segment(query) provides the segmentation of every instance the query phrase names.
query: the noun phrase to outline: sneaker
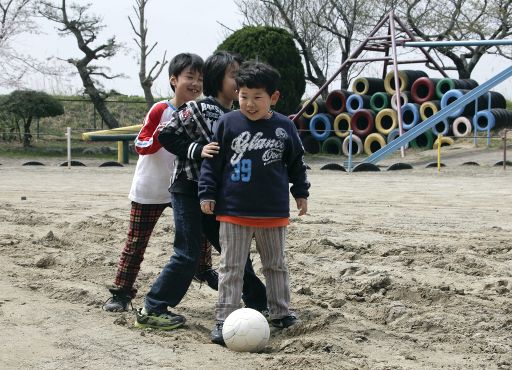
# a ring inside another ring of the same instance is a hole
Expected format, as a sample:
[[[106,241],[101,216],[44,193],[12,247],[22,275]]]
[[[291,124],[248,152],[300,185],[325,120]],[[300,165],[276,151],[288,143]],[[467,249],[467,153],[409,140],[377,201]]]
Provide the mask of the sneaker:
[[[196,273],[194,276],[194,280],[199,282],[202,283],[206,282],[208,286],[214,290],[218,291],[218,274],[216,270],[210,268],[200,273]]]
[[[110,312],[122,312],[127,311],[130,306],[133,310],[131,303],[132,297],[125,291],[119,288],[110,288],[109,290],[113,296],[107,300],[103,306],[103,310]]]
[[[136,316],[135,327],[142,328],[151,328],[163,330],[171,330],[183,326],[186,321],[185,317],[181,315],[175,314],[169,311],[164,312],[160,313],[148,313],[145,308],[143,308],[136,311]]]
[[[211,340],[213,343],[225,346],[225,344],[222,332],[223,328],[224,321],[217,321],[215,325],[215,326],[211,332]]]
[[[300,321],[298,319],[295,315],[291,314],[279,319],[274,319],[270,321],[271,325],[278,328],[287,328],[296,324]]]

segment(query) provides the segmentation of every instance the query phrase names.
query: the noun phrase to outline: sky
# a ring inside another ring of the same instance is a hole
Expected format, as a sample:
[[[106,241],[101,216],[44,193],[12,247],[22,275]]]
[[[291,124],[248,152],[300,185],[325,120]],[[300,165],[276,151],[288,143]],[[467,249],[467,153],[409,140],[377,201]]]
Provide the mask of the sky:
[[[166,50],[168,59],[179,52],[193,52],[204,58],[208,57],[231,32],[225,28],[236,30],[242,27],[243,18],[233,0],[150,0],[145,9],[148,28],[147,44],[159,43],[148,58],[148,66],[152,66],[154,62],[161,59]],[[81,3],[91,3],[90,12],[101,16],[105,27],[98,35],[98,44],[115,35],[117,40],[125,46],[115,57],[108,61],[101,61],[101,65],[108,66],[111,73],[124,73],[127,77],[103,82],[105,90],[113,89],[127,95],[144,95],[138,79],[138,70],[137,57],[139,50],[133,39],[135,37],[128,20],[128,15],[137,23],[133,6],[137,3],[133,0],[77,0]],[[58,36],[56,29],[57,24],[42,19],[38,21],[42,30],[37,34],[20,36],[16,41],[17,49],[41,60],[52,58],[64,59],[82,56],[72,35]],[[50,93],[75,94],[81,90],[82,86],[74,68],[63,61],[62,63],[70,73],[64,78],[54,79],[33,75],[29,77],[29,87],[38,90],[43,90]],[[485,55],[471,76],[481,83],[510,65],[512,61]],[[165,68],[153,85],[153,95],[161,97],[170,95],[172,91],[169,86],[167,72]],[[508,99],[512,99],[512,83],[510,79],[493,89],[503,93]],[[382,71],[369,68],[367,73],[362,75],[366,77],[380,77]],[[305,96],[311,96],[317,91],[316,87],[308,85]],[[421,65],[406,65],[406,69],[423,69]],[[433,77],[440,77],[434,72],[426,70]],[[457,78],[455,72],[449,72],[450,77]],[[328,77],[332,75],[338,66],[334,66]]]
[[[229,33],[220,23],[234,30],[241,28],[242,18],[233,0],[149,0],[145,10],[145,16],[148,22],[147,44],[159,43],[148,58],[148,65],[152,66],[154,62],[161,59],[167,50],[167,59],[180,52],[193,52],[205,58],[213,52]],[[132,0],[89,0],[91,12],[102,17],[105,27],[98,35],[98,42],[91,44],[96,46],[113,36],[126,47],[108,62],[102,60],[99,64],[109,66],[112,74],[123,73],[129,77],[104,82],[104,86],[107,90],[114,89],[124,94],[142,96],[143,92],[138,79],[139,67],[137,63],[138,47],[133,40],[135,36],[129,23],[128,16],[132,18],[136,27],[139,27],[133,6],[137,3]],[[42,60],[53,57],[64,59],[83,56],[76,44],[76,39],[71,34],[60,38],[56,31],[57,24],[41,19],[37,22],[41,27],[40,34],[19,36],[16,44],[17,50]],[[79,77],[69,77],[70,83],[64,83],[62,79],[57,80],[31,75],[30,84],[32,88],[53,92],[74,92],[82,87]],[[158,96],[168,96],[170,91],[167,72],[165,68],[153,85],[153,95]],[[75,72],[74,66],[69,66],[70,72]],[[77,0],[81,3],[87,3],[83,0]]]

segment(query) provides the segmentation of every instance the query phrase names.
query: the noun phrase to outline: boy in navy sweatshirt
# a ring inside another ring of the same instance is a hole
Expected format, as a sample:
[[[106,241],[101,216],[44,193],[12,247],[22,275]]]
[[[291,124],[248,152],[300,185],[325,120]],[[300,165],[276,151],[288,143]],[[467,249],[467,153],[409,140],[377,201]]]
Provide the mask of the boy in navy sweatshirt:
[[[201,247],[201,233],[219,250],[219,226],[214,217],[205,215],[201,212],[198,195],[198,178],[202,159],[215,156],[218,151],[217,143],[211,141],[213,124],[224,114],[230,111],[233,101],[238,99],[235,77],[239,66],[239,58],[224,51],[220,51],[215,53],[205,61],[203,69],[205,98],[199,101],[189,101],[178,109],[161,129],[158,140],[165,149],[176,155],[176,158],[170,191],[172,198],[175,225],[174,254],[164,267],[145,298],[144,308],[136,313],[136,326],[168,330],[176,328],[184,324],[184,317],[167,310],[167,306],[174,307],[178,305],[186,293],[196,270]],[[266,292],[265,287],[255,273],[247,253],[247,259],[244,289],[244,301],[248,307],[261,311],[267,310]]]
[[[246,62],[241,66],[236,79],[238,85],[240,109],[223,115],[214,127],[214,140],[220,147],[218,155],[203,161],[198,188],[202,211],[207,214],[215,214],[220,223],[221,257],[219,271],[219,296],[215,312],[216,324],[211,333],[212,342],[223,345],[222,329],[224,321],[229,314],[240,307],[244,266],[253,236],[256,238],[256,247],[260,255],[267,287],[267,301],[272,325],[283,329],[295,324],[298,320],[289,310],[290,296],[288,272],[284,256],[286,227],[289,223],[289,190],[295,199],[300,216],[306,213],[309,184],[303,159],[304,150],[293,122],[287,117],[271,110],[279,98],[278,86],[280,75],[274,68],[260,62]]]

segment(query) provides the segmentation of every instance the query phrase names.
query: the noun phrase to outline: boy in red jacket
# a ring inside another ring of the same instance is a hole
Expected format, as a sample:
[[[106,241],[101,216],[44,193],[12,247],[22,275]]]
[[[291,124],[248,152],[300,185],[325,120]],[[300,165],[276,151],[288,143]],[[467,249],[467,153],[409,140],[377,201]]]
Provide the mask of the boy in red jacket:
[[[202,93],[203,85],[203,79],[202,75],[203,61],[198,55],[187,53],[182,53],[177,55],[170,61],[169,70],[170,85],[176,95],[172,99],[159,102],[154,104],[146,116],[142,127],[135,141],[135,149],[139,155],[129,195],[131,202],[131,208],[128,232],[126,243],[121,254],[113,287],[109,289],[112,296],[103,307],[106,311],[115,312],[126,311],[131,301],[135,297],[137,290],[134,286],[151,234],[164,209],[171,205],[171,195],[168,190],[174,167],[175,156],[163,148],[157,138],[160,131],[159,126],[163,123],[168,121],[175,110],[187,101],[194,100]]]

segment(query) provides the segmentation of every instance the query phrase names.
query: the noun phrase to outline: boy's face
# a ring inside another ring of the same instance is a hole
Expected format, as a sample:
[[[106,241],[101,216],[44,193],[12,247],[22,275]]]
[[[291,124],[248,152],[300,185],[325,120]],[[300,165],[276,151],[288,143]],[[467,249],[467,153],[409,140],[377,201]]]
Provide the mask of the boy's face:
[[[201,72],[192,70],[190,67],[185,67],[178,76],[172,75],[170,78],[170,83],[174,86],[176,102],[178,106],[188,101],[194,100],[200,96],[202,92],[203,86],[203,77]]]
[[[238,101],[238,91],[237,84],[235,78],[237,72],[239,68],[239,63],[235,62],[226,68],[221,90],[218,95],[222,95],[226,100],[234,101]]]
[[[276,104],[279,97],[279,91],[275,91],[270,97],[264,88],[255,88],[241,87],[239,90],[239,103],[241,112],[249,119],[253,121],[269,118],[271,113],[269,113],[271,106]]]

